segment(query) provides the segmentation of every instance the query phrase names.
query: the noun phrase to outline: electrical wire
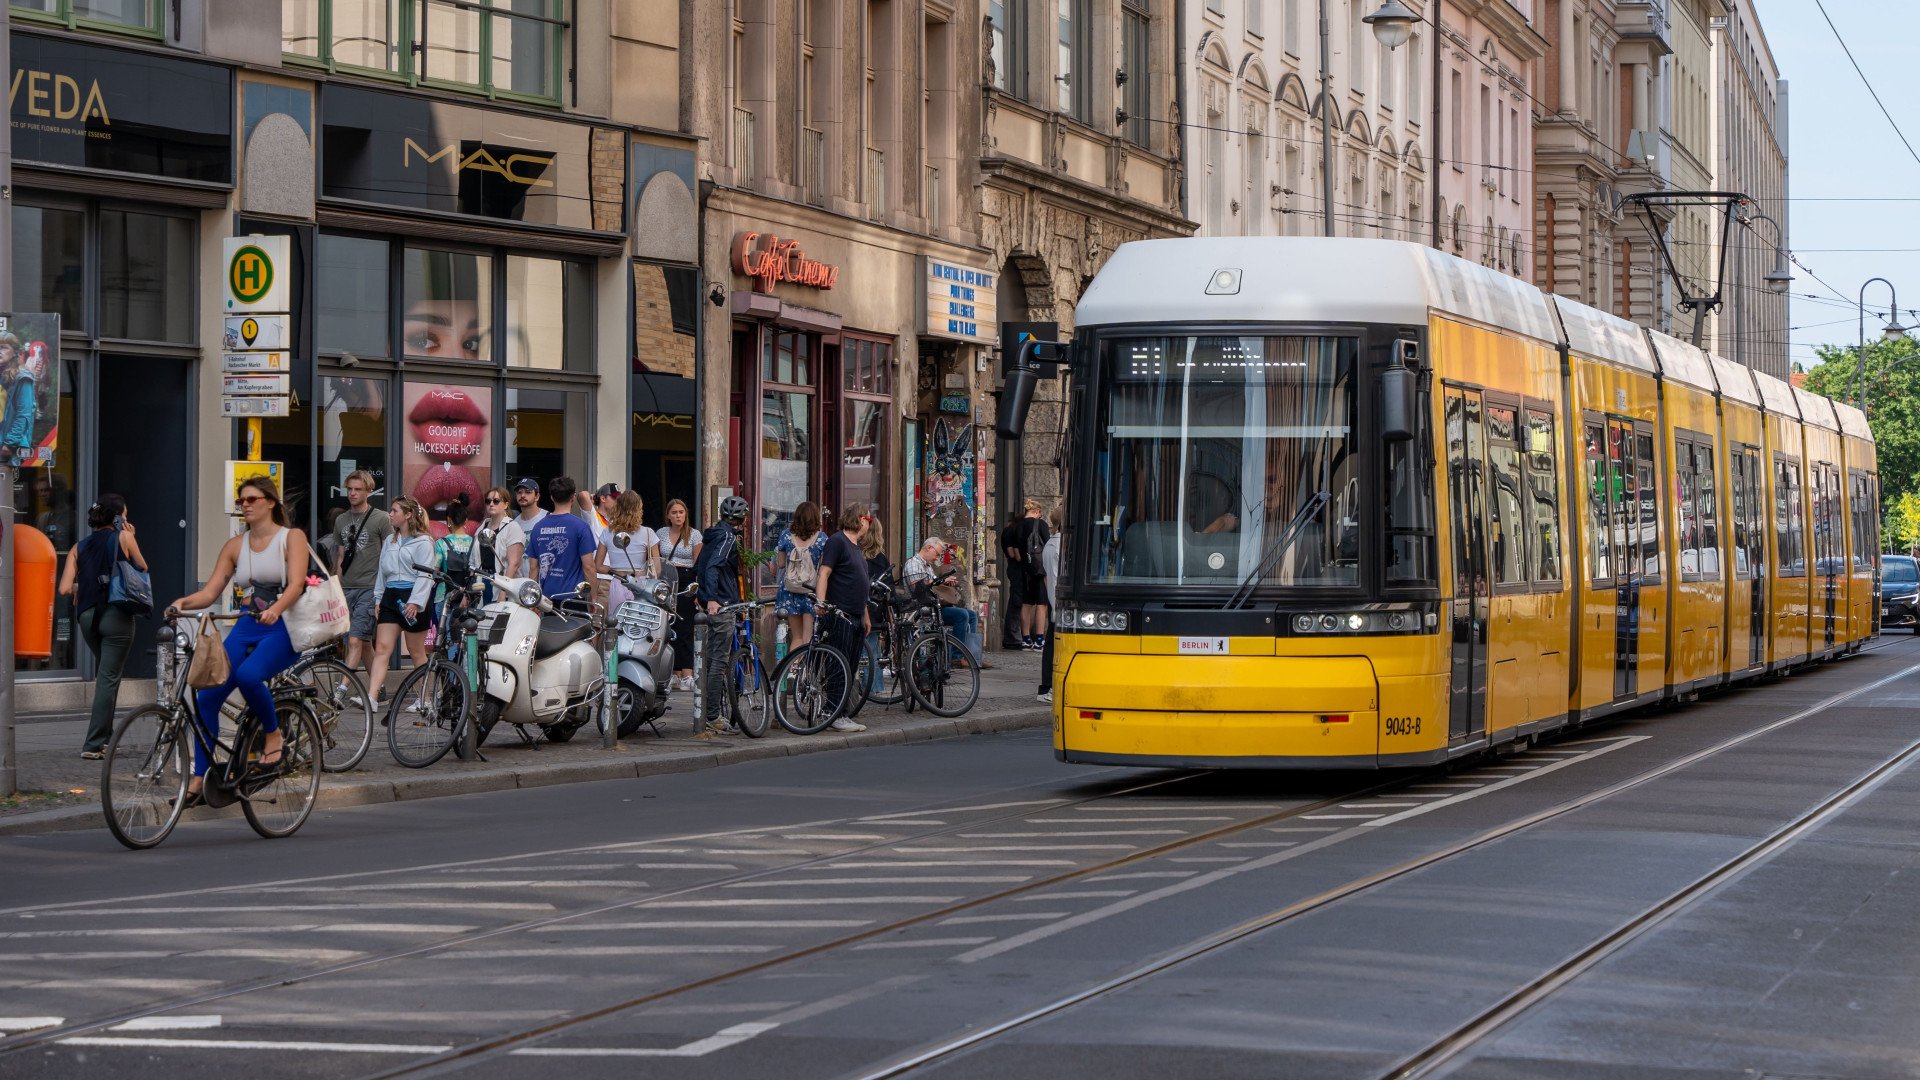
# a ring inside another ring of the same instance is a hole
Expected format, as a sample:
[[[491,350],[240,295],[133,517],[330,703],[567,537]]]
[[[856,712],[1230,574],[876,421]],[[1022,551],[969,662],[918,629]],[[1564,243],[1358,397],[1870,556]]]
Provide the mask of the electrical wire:
[[[1816,5],[1859,78],[1887,121],[1915,161],[1920,165],[1920,155],[1896,122],[1857,60],[1826,9],[1823,0],[1815,0]]]

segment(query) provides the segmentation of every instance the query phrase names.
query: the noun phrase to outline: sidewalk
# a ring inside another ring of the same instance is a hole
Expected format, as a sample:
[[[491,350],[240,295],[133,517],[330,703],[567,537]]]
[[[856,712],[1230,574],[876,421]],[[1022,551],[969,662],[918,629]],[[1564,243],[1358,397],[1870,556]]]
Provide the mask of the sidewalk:
[[[694,737],[690,694],[677,694],[659,723],[660,737],[646,727],[611,750],[603,749],[595,732],[582,730],[571,743],[526,745],[509,727],[496,730],[482,751],[486,761],[462,762],[450,754],[428,769],[406,769],[393,761],[380,727],[362,764],[352,772],[324,776],[317,806],[324,808],[689,771],[762,758],[1043,726],[1050,722],[1050,710],[1036,700],[1039,653],[989,653],[990,670],[982,672],[980,699],[968,714],[951,720],[868,704],[858,718],[869,730],[848,735],[829,731],[810,736],[792,736],[773,721],[762,739]],[[99,795],[100,763],[78,758],[87,720],[81,714],[25,714],[18,720],[17,739],[22,797],[0,800],[0,836],[100,827]],[[202,809],[189,812],[188,821],[231,812]]]

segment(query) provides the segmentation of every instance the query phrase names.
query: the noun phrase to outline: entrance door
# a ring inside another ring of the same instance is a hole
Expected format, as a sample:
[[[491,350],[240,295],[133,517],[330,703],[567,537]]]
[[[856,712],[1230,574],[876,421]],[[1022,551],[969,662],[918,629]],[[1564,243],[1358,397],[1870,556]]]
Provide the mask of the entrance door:
[[[1490,596],[1487,513],[1484,483],[1483,405],[1480,392],[1448,387],[1445,394],[1450,516],[1452,520],[1453,597],[1450,607],[1452,637],[1449,742],[1456,745],[1483,734],[1486,726],[1488,624]]]
[[[156,602],[162,604],[188,592],[203,571],[191,568],[188,523],[194,516],[189,481],[193,471],[189,451],[192,432],[186,419],[195,413],[190,396],[191,362],[185,359],[105,356],[99,361],[97,430],[113,434],[98,440],[97,492],[116,492],[126,497],[140,548],[149,565]],[[130,677],[151,677],[154,673],[154,619],[139,619],[126,673]],[[224,498],[224,491],[202,491],[201,498]]]

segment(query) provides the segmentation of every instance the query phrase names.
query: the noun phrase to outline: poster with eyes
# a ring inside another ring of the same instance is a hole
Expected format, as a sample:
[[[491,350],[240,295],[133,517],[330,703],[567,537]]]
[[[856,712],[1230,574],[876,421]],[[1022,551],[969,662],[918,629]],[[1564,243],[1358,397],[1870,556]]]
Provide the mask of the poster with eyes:
[[[468,520],[479,520],[485,490],[491,483],[492,448],[491,393],[487,387],[450,384],[407,384],[402,400],[407,434],[402,453],[403,489],[426,508],[436,536],[445,534],[448,508],[458,501],[465,503]]]

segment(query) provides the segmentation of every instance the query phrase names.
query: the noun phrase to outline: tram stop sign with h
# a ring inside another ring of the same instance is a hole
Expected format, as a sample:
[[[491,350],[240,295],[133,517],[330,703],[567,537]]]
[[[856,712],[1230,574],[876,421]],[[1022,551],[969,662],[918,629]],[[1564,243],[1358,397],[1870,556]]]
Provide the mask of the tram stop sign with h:
[[[224,291],[224,311],[228,313],[251,312],[289,312],[291,264],[289,237],[255,235],[227,238],[222,242],[225,258]]]

